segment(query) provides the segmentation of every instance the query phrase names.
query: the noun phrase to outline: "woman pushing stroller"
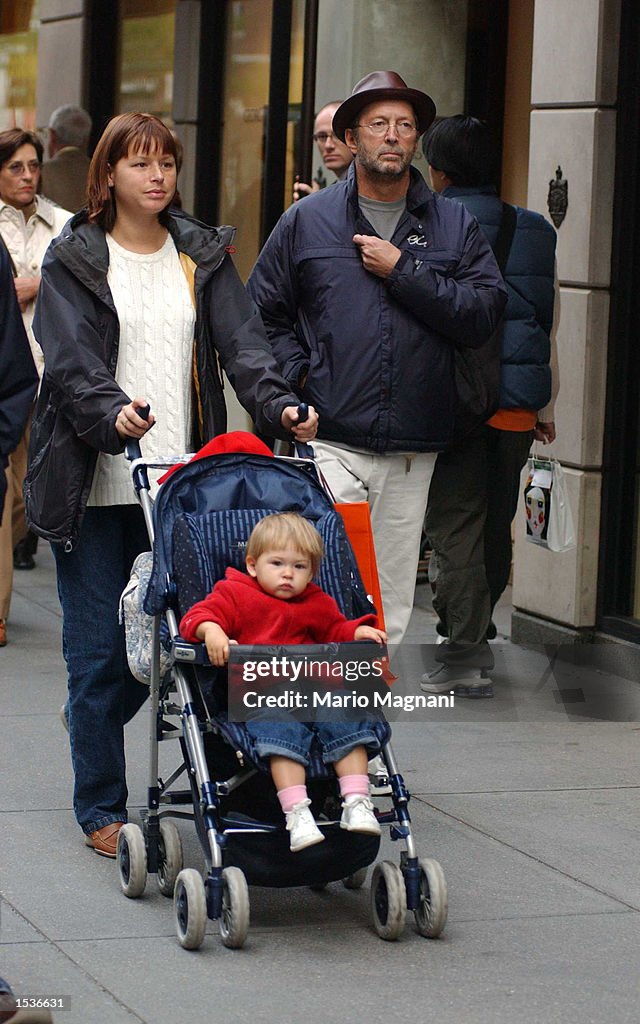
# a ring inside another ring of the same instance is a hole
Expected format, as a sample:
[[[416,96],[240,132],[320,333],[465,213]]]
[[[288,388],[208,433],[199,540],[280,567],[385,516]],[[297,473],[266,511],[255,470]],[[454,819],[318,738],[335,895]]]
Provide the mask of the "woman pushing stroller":
[[[128,113],[112,118],[98,143],[89,169],[87,208],[75,215],[51,245],[45,258],[33,330],[45,356],[44,376],[31,433],[30,461],[25,488],[27,517],[34,531],[52,542],[63,614],[63,643],[68,672],[69,699],[63,714],[69,731],[74,772],[74,809],[89,846],[102,856],[115,857],[118,830],[128,820],[123,729],[149,694],[133,677],[127,666],[123,628],[118,623],[118,602],[136,556],[148,547],[148,536],[124,458],[120,457],[128,440],[144,438],[144,457],[194,450],[227,427],[219,358],[240,400],[264,433],[303,441],[313,438],[318,418],[313,410],[305,423],[298,423],[297,399],[279,373],[259,317],[240,280],[229,255],[234,230],[209,228],[171,206],[176,190],[176,141],[168,128],[152,114]],[[156,416],[140,415],[146,405]]]
[[[228,661],[230,644],[316,643],[370,640],[383,644],[387,635],[375,626],[376,616],[371,614],[349,621],[341,614],[335,601],[311,581],[319,570],[323,554],[322,538],[310,523],[295,512],[264,516],[249,536],[245,557],[247,574],[228,567],[224,578],[205,599],[192,607],[180,622],[180,634],[189,642],[204,641],[212,665],[221,666]],[[265,711],[245,722],[258,754],[267,759],[290,836],[290,848],[294,853],[325,839],[312,816],[305,783],[305,769],[314,735],[321,744],[323,760],[335,768],[343,804],[341,827],[350,831],[379,835],[380,829],[369,795],[367,760],[380,749],[371,720],[300,722],[294,719],[276,720]]]

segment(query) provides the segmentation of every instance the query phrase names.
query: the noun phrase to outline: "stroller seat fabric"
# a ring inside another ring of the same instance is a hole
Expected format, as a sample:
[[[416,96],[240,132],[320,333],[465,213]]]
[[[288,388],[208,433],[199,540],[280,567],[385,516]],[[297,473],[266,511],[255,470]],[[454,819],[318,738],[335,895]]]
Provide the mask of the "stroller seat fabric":
[[[227,566],[244,567],[244,545],[251,529],[259,519],[271,512],[297,512],[309,520],[319,531],[325,545],[326,554],[318,581],[320,586],[334,598],[345,615],[355,617],[372,611],[341,519],[318,481],[313,464],[290,464],[258,455],[228,454],[204,458],[185,466],[161,487],[153,510],[155,531],[153,568],[144,604],[147,614],[160,614],[170,606],[182,609],[203,598],[222,577]]]
[[[177,516],[173,530],[173,565],[180,615],[184,614],[195,602],[203,599],[217,581],[223,579],[226,568],[230,566],[242,571],[245,567],[245,553],[248,537],[257,523],[264,517],[280,510],[274,509],[226,509],[197,516],[188,513]],[[326,554],[315,582],[334,599],[345,616],[350,619],[371,611],[372,607],[365,595],[352,594],[353,575],[340,529],[340,522],[334,510],[329,510],[319,519],[311,520],[322,538]]]
[[[261,518],[278,510],[268,509],[227,509],[196,515],[186,513],[177,516],[174,524],[172,558],[180,616],[209,592],[216,581],[223,578],[227,566],[244,569],[246,543],[253,528]],[[347,618],[362,614],[355,610],[351,579],[352,567],[344,556],[346,547],[340,534],[339,520],[334,510],[329,509],[314,523],[323,540],[326,553],[318,579],[319,586],[334,598]],[[267,771],[269,766],[257,753],[252,740],[242,723],[229,722],[226,717],[226,672],[210,668],[196,668],[196,677],[209,714],[215,717],[221,731],[230,744],[240,751],[262,770]],[[310,778],[330,778],[333,773],[323,762],[319,748],[314,744],[311,750],[311,761],[308,772]],[[380,746],[388,740],[390,732],[387,722],[375,720],[374,731]],[[365,596],[367,611],[372,607]]]

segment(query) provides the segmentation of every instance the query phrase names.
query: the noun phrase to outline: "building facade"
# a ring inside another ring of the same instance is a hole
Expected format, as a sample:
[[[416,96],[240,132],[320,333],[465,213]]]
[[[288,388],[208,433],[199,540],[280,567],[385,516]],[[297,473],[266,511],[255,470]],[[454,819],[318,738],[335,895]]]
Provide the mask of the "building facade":
[[[367,0],[26,0],[0,4],[0,122],[43,129],[54,107],[77,102],[93,114],[96,138],[113,112],[149,109],[173,123],[186,149],[180,189],[185,207],[207,222],[235,224],[238,269],[246,277],[267,234],[289,201],[295,173],[305,180],[322,171],[311,141],[314,109],[348,94],[356,81],[373,68],[392,68],[434,97],[440,115],[466,112],[487,119],[502,140],[502,188],[504,197],[555,218],[558,234],[560,391],[554,452],[566,469],[578,539],[577,548],[557,555],[526,542],[522,522],[515,526],[513,638],[522,641],[592,640],[599,637],[640,644],[640,347],[636,343],[638,259],[638,54],[640,15],[634,0]]]

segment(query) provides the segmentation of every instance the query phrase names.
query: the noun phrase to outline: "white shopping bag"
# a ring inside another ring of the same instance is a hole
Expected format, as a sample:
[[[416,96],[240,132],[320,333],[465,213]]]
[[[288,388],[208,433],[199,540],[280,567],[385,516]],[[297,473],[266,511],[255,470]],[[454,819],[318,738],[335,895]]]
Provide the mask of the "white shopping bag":
[[[567,551],[576,546],[575,531],[562,465],[555,459],[532,456],[529,459],[529,471],[524,493],[527,540],[555,552]]]

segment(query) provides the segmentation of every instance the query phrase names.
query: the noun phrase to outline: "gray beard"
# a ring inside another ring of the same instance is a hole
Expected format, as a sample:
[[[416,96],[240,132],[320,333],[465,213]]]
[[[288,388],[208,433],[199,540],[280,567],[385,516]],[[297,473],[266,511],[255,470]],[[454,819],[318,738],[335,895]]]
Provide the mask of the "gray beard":
[[[412,157],[407,157],[398,165],[392,165],[385,169],[380,168],[377,163],[377,158],[364,157],[358,152],[358,160],[363,169],[365,169],[371,178],[383,181],[392,178],[402,177],[405,173],[411,164]]]

